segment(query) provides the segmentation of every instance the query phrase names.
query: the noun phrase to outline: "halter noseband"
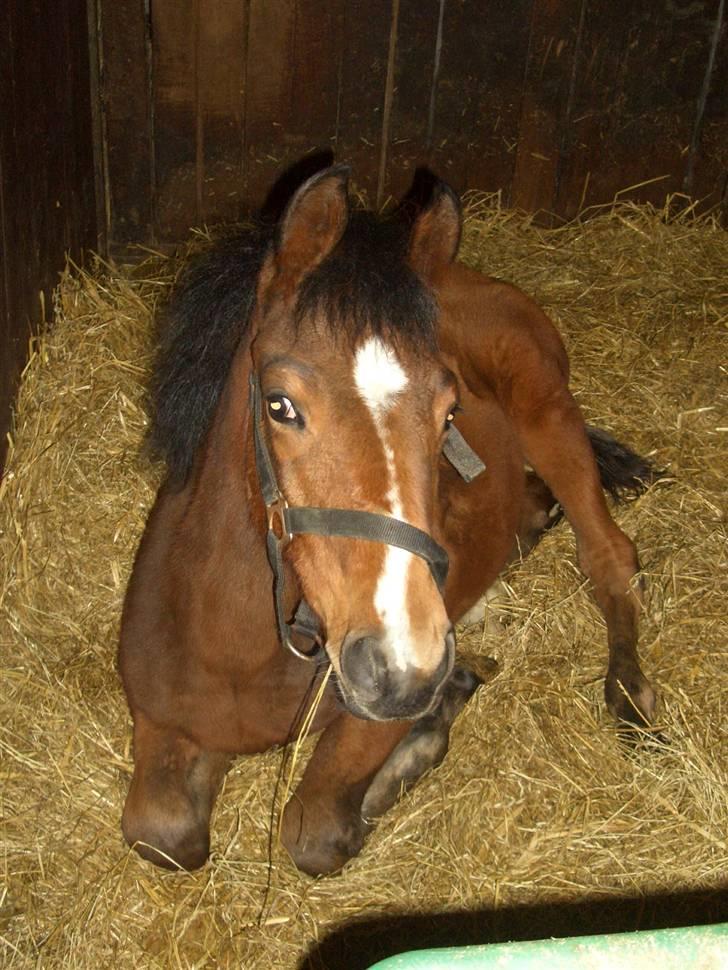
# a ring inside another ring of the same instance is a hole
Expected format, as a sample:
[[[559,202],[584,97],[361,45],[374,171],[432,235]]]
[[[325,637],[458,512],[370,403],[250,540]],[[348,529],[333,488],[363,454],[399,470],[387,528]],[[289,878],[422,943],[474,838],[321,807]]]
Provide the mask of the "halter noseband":
[[[406,550],[427,562],[434,580],[442,593],[448,572],[448,554],[430,535],[406,522],[383,514],[336,508],[290,507],[280,491],[262,423],[261,393],[257,376],[250,374],[250,410],[253,417],[254,448],[258,478],[267,516],[267,553],[274,576],[274,601],[277,625],[282,643],[299,658],[312,660],[323,643],[319,619],[304,599],[300,601],[291,624],[287,622],[284,602],[285,584],[283,550],[294,535],[302,533],[354,538],[380,542]],[[455,429],[451,427],[444,454],[465,480],[470,481],[486,467]],[[311,640],[316,645],[308,654],[294,645],[293,634],[299,634]]]

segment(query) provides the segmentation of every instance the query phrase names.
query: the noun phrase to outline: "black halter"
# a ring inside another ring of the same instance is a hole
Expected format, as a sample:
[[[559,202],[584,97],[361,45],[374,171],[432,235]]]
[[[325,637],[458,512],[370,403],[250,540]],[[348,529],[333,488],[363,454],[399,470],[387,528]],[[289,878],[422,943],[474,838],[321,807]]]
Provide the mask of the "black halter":
[[[354,538],[380,542],[398,547],[420,557],[428,564],[433,578],[442,593],[448,572],[448,556],[445,550],[426,533],[408,523],[390,516],[358,510],[308,507],[290,507],[279,489],[273,463],[266,442],[262,419],[261,394],[257,378],[253,373],[250,378],[250,408],[253,418],[255,457],[259,482],[266,510],[268,527],[266,540],[268,557],[274,574],[274,597],[277,625],[282,643],[297,656],[312,661],[323,643],[319,619],[304,600],[300,601],[291,624],[287,621],[284,602],[285,582],[283,550],[294,535],[303,533]],[[466,481],[470,481],[486,467],[455,429],[451,427],[448,438],[450,449],[444,453]],[[301,651],[293,642],[293,634],[299,634],[311,640],[315,647],[309,652]]]

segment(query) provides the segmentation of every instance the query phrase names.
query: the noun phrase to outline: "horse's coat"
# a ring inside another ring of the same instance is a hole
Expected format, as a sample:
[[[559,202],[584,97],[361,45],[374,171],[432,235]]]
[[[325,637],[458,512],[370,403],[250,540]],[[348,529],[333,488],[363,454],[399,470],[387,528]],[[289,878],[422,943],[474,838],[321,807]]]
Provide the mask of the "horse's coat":
[[[632,582],[638,570],[635,548],[610,517],[601,488],[637,490],[650,468],[604,433],[587,429],[568,387],[568,362],[559,335],[541,310],[524,293],[454,263],[460,232],[459,206],[449,189],[438,183],[428,206],[406,227],[349,211],[345,169],[334,167],[309,180],[293,197],[275,233],[250,231],[224,239],[191,268],[178,287],[156,372],[152,439],[170,467],[142,539],[125,601],[118,662],[134,719],[135,768],[122,822],[126,839],[157,864],[194,868],[208,858],[210,813],[229,759],[287,741],[317,670],[280,646],[266,541],[281,552],[289,616],[303,597],[318,620],[333,675],[313,722],[320,738],[297,791],[283,812],[282,837],[298,866],[310,872],[332,872],[360,849],[371,816],[386,809],[399,790],[443,757],[452,720],[478,682],[455,662],[452,623],[472,610],[508,562],[529,550],[562,510],[575,530],[581,563],[607,622],[609,654],[605,694],[617,718],[643,725],[653,717],[654,693],[639,667],[636,650],[639,595]],[[451,567],[443,590],[424,557],[383,542],[314,530],[289,537],[278,533],[281,503],[303,509],[340,509],[401,519],[448,551]],[[263,501],[249,401],[249,387],[259,388],[260,428],[280,494]],[[453,421],[487,469],[466,482],[442,453]]]

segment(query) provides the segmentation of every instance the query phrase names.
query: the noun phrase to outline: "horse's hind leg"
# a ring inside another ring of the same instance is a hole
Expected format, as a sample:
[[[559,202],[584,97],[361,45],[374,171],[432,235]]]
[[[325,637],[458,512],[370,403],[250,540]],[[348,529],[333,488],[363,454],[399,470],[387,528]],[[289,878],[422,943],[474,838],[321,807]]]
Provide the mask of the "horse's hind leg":
[[[618,719],[642,726],[649,725],[654,714],[655,693],[641,670],[637,653],[637,627],[641,601],[639,589],[634,587],[639,565],[634,545],[611,518],[606,503],[594,454],[579,409],[565,388],[549,405],[518,416],[518,428],[527,458],[561,505],[575,532],[581,568],[593,584],[595,597],[607,623],[609,660],[605,686],[605,695],[608,707]]]
[[[371,783],[362,801],[361,814],[366,821],[378,818],[391,808],[402,794],[408,789],[428,770],[438,765],[443,759],[448,750],[450,729],[457,715],[482,681],[479,677],[466,667],[457,664],[444,690],[442,698],[434,712],[415,721],[410,730],[394,750]]]
[[[203,865],[209,854],[209,823],[214,801],[230,761],[229,755],[206,751],[176,731],[157,727],[142,715],[135,716],[134,739],[135,768],[122,819],[122,828],[126,841],[145,858],[158,865],[172,869],[194,869]]]

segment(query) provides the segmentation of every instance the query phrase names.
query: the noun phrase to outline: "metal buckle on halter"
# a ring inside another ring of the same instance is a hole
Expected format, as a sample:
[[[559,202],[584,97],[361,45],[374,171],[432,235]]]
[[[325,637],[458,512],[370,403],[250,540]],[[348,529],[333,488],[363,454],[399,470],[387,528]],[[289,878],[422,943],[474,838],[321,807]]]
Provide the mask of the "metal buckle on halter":
[[[313,641],[314,645],[313,649],[307,653],[295,646],[292,640],[289,636],[282,637],[283,646],[299,659],[309,662],[318,662],[323,645],[320,637],[317,635]]]
[[[282,495],[278,494],[275,500],[266,507],[268,529],[275,537],[279,545],[283,546],[288,544],[292,538],[292,534],[288,530],[286,522],[285,513],[289,507],[287,501]],[[277,525],[279,532],[275,529]]]

